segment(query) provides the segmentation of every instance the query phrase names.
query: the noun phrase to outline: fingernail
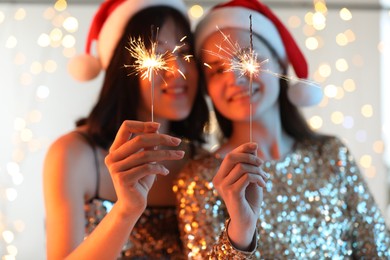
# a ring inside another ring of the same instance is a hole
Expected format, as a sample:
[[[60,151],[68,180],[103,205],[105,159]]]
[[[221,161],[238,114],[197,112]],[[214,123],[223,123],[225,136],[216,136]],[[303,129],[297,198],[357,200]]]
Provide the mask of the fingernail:
[[[182,140],[180,138],[172,137],[171,136],[171,140],[173,144],[178,145],[180,144]]]
[[[169,175],[169,170],[168,169],[164,167],[163,170],[163,174],[167,175],[168,173]]]
[[[160,123],[154,122],[150,122],[150,126],[157,129],[160,127]]]
[[[258,157],[255,158],[257,164],[259,164],[259,165],[263,163],[263,161]]]
[[[258,146],[257,143],[250,143],[249,146],[250,149],[257,149]]]
[[[175,154],[179,157],[183,157],[185,153],[186,152],[179,150],[181,151],[175,151]]]

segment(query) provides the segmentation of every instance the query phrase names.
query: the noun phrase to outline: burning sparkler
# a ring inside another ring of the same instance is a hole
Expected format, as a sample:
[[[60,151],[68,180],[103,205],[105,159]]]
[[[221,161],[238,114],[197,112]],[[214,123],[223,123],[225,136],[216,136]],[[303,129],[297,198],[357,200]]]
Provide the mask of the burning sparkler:
[[[253,91],[252,86],[253,78],[257,76],[261,72],[267,73],[277,77],[288,81],[292,80],[293,81],[301,82],[309,86],[313,86],[318,88],[317,84],[307,79],[302,79],[277,73],[263,67],[263,65],[269,61],[269,59],[265,59],[261,61],[258,58],[258,54],[254,51],[253,46],[252,16],[249,16],[250,22],[250,46],[246,48],[241,47],[237,42],[234,43],[230,38],[230,36],[225,34],[217,27],[217,28],[223,37],[223,41],[226,46],[222,46],[222,43],[216,45],[218,52],[207,50],[204,51],[225,61],[226,61],[227,68],[226,72],[230,71],[239,72],[239,77],[246,76],[249,78],[250,116],[250,130],[249,137],[251,143],[252,141],[252,120],[253,115],[252,108],[252,101]],[[205,66],[211,68],[210,64],[204,63]]]
[[[184,79],[185,76],[180,69],[169,66],[169,64],[177,59],[176,51],[183,47],[185,43],[181,45],[177,46],[171,51],[166,51],[160,54],[157,50],[158,44],[158,32],[159,28],[158,27],[154,36],[153,25],[152,30],[151,44],[150,48],[146,48],[145,43],[141,37],[135,38],[129,38],[129,46],[125,48],[129,51],[131,56],[135,59],[135,63],[132,65],[124,65],[125,69],[129,67],[135,70],[131,73],[140,74],[142,80],[148,79],[151,84],[151,121],[154,122],[154,76],[159,74],[160,71],[165,71],[169,73],[174,73],[176,70]],[[186,61],[189,62],[193,55],[186,55],[182,58]],[[179,41],[182,42],[185,40],[186,36]]]
[[[252,90],[253,77],[258,75],[259,71],[263,71],[261,68],[262,64],[268,62],[268,60],[266,60],[259,62],[257,57],[257,53],[253,49],[253,43],[252,20],[252,15],[249,16],[250,22],[250,44],[249,48],[242,48],[237,42],[233,43],[228,35],[224,34],[221,30],[218,29],[222,35],[224,40],[228,45],[227,47],[222,47],[222,44],[216,46],[220,52],[216,53],[205,49],[205,51],[224,60],[228,61],[228,71],[236,71],[240,73],[239,77],[244,76],[249,76],[249,92],[250,100],[249,104],[250,108],[250,129],[249,138],[252,143],[252,102],[253,88]],[[205,66],[211,67],[206,62]]]

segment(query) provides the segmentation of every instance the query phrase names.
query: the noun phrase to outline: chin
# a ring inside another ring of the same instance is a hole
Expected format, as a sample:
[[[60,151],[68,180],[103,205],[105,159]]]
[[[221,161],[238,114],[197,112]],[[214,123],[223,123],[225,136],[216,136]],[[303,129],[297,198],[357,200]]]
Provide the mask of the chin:
[[[189,111],[187,112],[183,112],[170,114],[163,116],[167,119],[171,121],[180,121],[185,119],[189,116],[190,112]]]

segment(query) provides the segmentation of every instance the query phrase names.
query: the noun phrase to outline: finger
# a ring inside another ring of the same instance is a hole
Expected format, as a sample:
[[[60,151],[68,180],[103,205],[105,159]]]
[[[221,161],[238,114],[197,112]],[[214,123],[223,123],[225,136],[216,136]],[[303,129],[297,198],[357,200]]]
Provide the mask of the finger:
[[[108,164],[110,168],[110,172],[118,172],[127,171],[127,170],[144,164],[157,162],[171,160],[181,160],[184,156],[185,152],[180,150],[147,150],[137,153],[133,154],[120,161],[115,161],[114,163]]]
[[[154,164],[150,163],[148,164],[144,164],[119,173],[125,182],[135,182],[146,176],[151,175],[161,175],[165,176],[169,174],[169,170],[164,166],[160,164]]]
[[[246,164],[242,164],[242,163],[236,165],[229,175],[225,176],[227,177],[223,179],[223,185],[228,185],[226,186],[232,185],[242,178],[242,176],[250,174],[251,175],[256,175],[260,177],[262,181],[258,184],[264,188],[265,182],[268,178],[265,176],[263,171],[258,167],[252,165]]]
[[[248,142],[241,145],[232,150],[232,152],[237,153],[248,153],[255,154],[255,151],[256,153],[258,147],[257,143],[252,142]]]
[[[226,190],[231,190],[235,193],[237,194],[244,195],[247,188],[252,183],[257,185],[263,188],[265,188],[266,184],[262,177],[260,175],[248,173],[243,175],[235,182],[229,186],[231,187]]]
[[[163,134],[152,133],[150,134],[146,134],[137,136],[130,140],[125,143],[114,151],[112,153],[113,159],[118,161],[128,157],[133,154],[141,151],[145,149],[156,150],[155,147],[161,145],[173,147],[177,146],[181,143],[181,139],[167,135]]]
[[[110,148],[110,151],[116,150],[116,149],[129,140],[129,139],[133,133],[150,133],[155,132],[159,129],[160,125],[160,124],[153,122],[143,122],[139,121],[125,120],[120,127],[117,133],[113,143]]]
[[[249,153],[229,153],[224,159],[222,163],[221,164],[220,169],[215,177],[217,182],[220,180],[224,179],[232,170],[237,164],[242,163],[248,164],[259,167],[262,163],[262,160],[254,155]]]

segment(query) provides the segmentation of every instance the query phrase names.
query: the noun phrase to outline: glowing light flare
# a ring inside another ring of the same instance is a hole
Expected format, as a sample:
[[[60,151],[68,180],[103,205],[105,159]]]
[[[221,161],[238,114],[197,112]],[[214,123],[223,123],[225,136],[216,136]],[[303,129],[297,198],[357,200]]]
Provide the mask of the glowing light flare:
[[[37,44],[42,47],[46,47],[50,45],[51,41],[50,36],[48,34],[44,33],[43,33],[38,37]]]
[[[368,104],[366,104],[362,106],[361,109],[361,113],[364,117],[369,118],[373,116],[373,109],[372,105]]]
[[[4,240],[7,244],[9,244],[13,242],[14,238],[15,237],[13,232],[9,230],[5,230],[2,232],[2,236]]]
[[[380,154],[384,153],[385,147],[384,142],[381,140],[377,140],[379,141],[375,141],[373,144],[373,151],[378,154]]]
[[[16,47],[18,43],[18,41],[16,37],[12,35],[10,36],[9,36],[6,42],[5,47],[9,49],[12,49]]]
[[[338,71],[343,72],[347,71],[349,68],[348,62],[343,58],[341,58],[336,61],[335,66]]]
[[[2,24],[5,19],[5,16],[3,12],[1,10],[0,13],[0,24]]]
[[[57,0],[55,4],[54,3],[54,8],[58,11],[64,11],[67,7],[67,1],[63,0]]]
[[[323,119],[319,116],[315,116],[311,117],[308,121],[308,122],[311,128],[315,129],[316,130],[320,129],[323,125]]]
[[[157,42],[152,42],[150,50],[146,47],[144,42],[140,37],[136,39],[130,39],[128,48],[126,47],[132,57],[135,58],[135,65],[123,65],[127,68],[132,68],[135,70],[131,74],[141,75],[141,79],[148,79],[151,83],[153,74],[157,75],[159,71],[165,71],[169,72],[174,73],[175,69],[169,65],[169,63],[176,60],[176,56],[172,54],[185,45],[175,46],[174,50],[170,52],[158,53],[156,49],[157,49]],[[192,55],[188,55],[184,57],[184,61],[190,61]]]
[[[352,14],[349,9],[345,8],[342,8],[339,13],[341,19],[345,21],[348,21],[352,19]]]
[[[288,25],[292,28],[299,28],[301,24],[301,19],[297,16],[293,15],[295,16],[291,16],[288,20]]]
[[[243,76],[249,76],[251,75],[256,76],[261,71],[262,71],[261,67],[264,63],[268,62],[268,59],[259,62],[257,57],[257,53],[249,48],[243,48],[237,43],[232,42],[229,35],[227,35],[217,28],[223,37],[223,41],[228,46],[224,47],[222,43],[214,45],[218,48],[218,52],[214,52],[209,50],[203,50],[206,52],[221,59],[222,60],[226,61],[227,68],[226,72],[238,72],[240,77]],[[212,68],[212,66],[204,62],[205,67]]]
[[[352,79],[348,79],[344,81],[343,86],[344,90],[348,92],[354,92],[356,89],[356,85],[354,80]]]
[[[77,31],[79,26],[78,20],[74,17],[67,17],[63,22],[62,26],[66,29],[65,30],[69,32],[69,33],[73,33]]]
[[[167,51],[160,53],[157,51],[158,45],[158,33],[159,29],[158,27],[155,34],[153,30],[154,27],[152,26],[151,48],[147,48],[144,41],[141,37],[135,38],[130,38],[128,47],[126,47],[130,54],[135,60],[134,64],[130,65],[124,65],[125,68],[130,68],[134,70],[130,74],[140,75],[141,79],[145,80],[146,78],[151,84],[151,121],[154,122],[154,75],[158,75],[160,71],[164,71],[172,73],[178,72],[184,79],[185,77],[184,73],[180,69],[170,65],[170,63],[177,60],[177,56],[175,53],[186,44],[184,43],[176,47],[171,51]],[[192,56],[193,55],[187,55],[182,59],[189,62]],[[182,42],[186,39],[186,35],[179,40]]]
[[[364,168],[367,169],[371,167],[372,163],[372,157],[370,155],[366,154],[362,156],[359,160],[360,165]]]
[[[189,10],[189,12],[190,16],[196,19],[197,19],[203,16],[204,12],[204,10],[202,6],[198,5],[193,5]]]
[[[24,19],[25,19],[26,15],[26,10],[24,8],[20,8],[15,12],[14,17],[14,18],[16,21],[20,21]]]

